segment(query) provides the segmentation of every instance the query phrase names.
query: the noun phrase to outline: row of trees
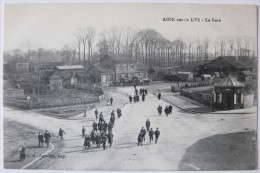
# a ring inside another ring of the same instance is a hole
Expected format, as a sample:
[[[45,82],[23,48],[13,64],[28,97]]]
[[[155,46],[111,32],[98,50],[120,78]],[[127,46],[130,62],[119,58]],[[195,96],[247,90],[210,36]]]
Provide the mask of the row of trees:
[[[142,61],[149,67],[153,66],[160,67],[170,67],[176,65],[199,64],[204,63],[219,56],[256,56],[255,47],[248,38],[238,38],[236,39],[224,37],[214,41],[207,39],[182,39],[170,40],[164,37],[158,32],[152,29],[145,29],[139,30],[128,27],[124,28],[114,27],[104,31],[100,34],[98,36],[93,28],[89,27],[85,28],[81,28],[76,31],[73,36],[73,43],[65,44],[61,50],[33,49],[31,43],[25,43],[22,50],[17,49],[9,52],[5,52],[4,58],[9,60],[21,57],[35,62],[62,61],[68,64],[81,64],[87,67],[98,61],[97,57],[101,57],[107,53],[110,52],[118,54],[123,53]]]

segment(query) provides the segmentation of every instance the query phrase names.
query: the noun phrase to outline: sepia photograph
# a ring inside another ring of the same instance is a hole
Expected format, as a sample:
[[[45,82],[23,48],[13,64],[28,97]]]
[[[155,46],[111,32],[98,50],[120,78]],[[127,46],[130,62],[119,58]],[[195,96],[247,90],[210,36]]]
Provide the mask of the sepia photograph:
[[[114,171],[242,171],[258,169],[258,126],[257,122],[258,96],[258,5],[155,3],[4,3],[3,10],[2,93],[2,113],[3,169],[10,170]]]

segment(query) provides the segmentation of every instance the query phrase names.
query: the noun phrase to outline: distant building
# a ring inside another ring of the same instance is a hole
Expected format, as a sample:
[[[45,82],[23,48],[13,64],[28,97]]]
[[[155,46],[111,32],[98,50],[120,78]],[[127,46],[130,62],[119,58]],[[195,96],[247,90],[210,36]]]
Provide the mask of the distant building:
[[[177,74],[177,78],[182,81],[192,81],[193,77],[193,73],[191,72],[178,72]]]
[[[238,76],[238,80],[243,81],[249,81],[254,79],[256,75],[256,74],[253,73],[249,71],[243,71],[239,73]]]
[[[22,73],[30,71],[29,70],[29,63],[25,62],[27,63],[16,63],[16,69],[17,73]]]
[[[49,78],[49,84],[50,90],[62,90],[63,88],[62,77],[57,74],[58,73],[53,73]]]
[[[110,85],[112,81],[118,81],[122,78],[126,77],[130,79],[131,81],[132,77],[137,76],[143,78],[147,78],[148,76],[148,68],[141,62],[140,62],[136,59],[124,54],[120,54],[108,53],[108,54],[101,58],[99,63],[94,64],[89,68],[88,72],[95,83],[99,83],[102,85]]]
[[[221,56],[208,63],[201,65],[199,70],[199,74],[212,74],[215,72],[219,72],[224,74],[227,75],[231,74],[232,75],[238,75],[240,72],[245,71],[249,71],[253,73],[256,73],[257,69],[257,63],[255,60],[255,59],[244,56]]]

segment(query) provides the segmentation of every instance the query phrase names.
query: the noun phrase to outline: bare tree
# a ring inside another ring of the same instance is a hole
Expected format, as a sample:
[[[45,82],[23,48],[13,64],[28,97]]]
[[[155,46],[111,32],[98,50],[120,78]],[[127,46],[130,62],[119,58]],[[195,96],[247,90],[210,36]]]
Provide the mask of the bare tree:
[[[75,34],[74,33],[75,40],[75,44],[78,50],[78,53],[79,65],[81,64],[81,52],[82,38],[82,30],[80,29],[79,28]]]

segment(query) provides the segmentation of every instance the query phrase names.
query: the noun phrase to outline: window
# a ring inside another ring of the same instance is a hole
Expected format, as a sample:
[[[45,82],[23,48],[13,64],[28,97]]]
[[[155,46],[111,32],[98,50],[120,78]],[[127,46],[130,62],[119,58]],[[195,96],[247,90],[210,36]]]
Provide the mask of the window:
[[[241,102],[241,94],[236,94],[236,104],[240,104]]]
[[[130,70],[134,70],[134,64],[130,64]]]

